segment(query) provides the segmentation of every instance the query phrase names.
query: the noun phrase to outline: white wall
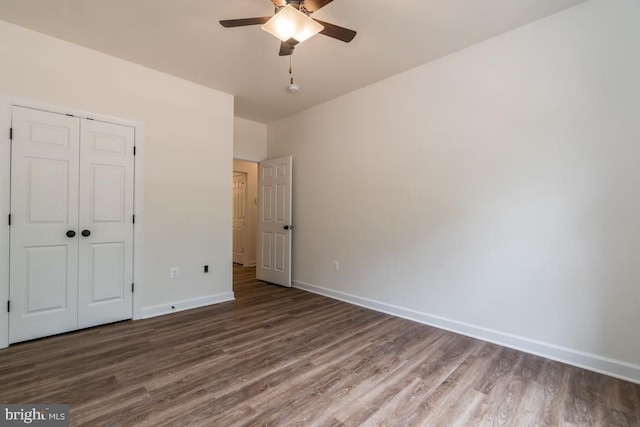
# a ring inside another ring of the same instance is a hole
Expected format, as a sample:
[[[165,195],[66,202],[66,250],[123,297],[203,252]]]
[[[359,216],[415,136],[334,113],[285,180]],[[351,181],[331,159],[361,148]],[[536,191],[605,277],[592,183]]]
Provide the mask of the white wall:
[[[232,298],[231,261],[231,199],[230,182],[232,174],[233,142],[233,100],[232,96],[81,47],[0,21],[0,93],[14,97],[28,98],[39,102],[142,122],[146,130],[144,161],[144,217],[143,304],[147,316],[171,311],[171,304],[177,309]],[[180,276],[172,281],[169,277],[170,267],[180,267]],[[203,274],[204,264],[209,264],[211,273]],[[6,148],[5,127],[0,141]]]
[[[267,158],[267,125],[238,117],[234,117],[234,141],[233,156],[235,159],[255,162],[259,162]]]
[[[297,286],[640,382],[640,309],[640,226],[640,167],[640,48],[640,2],[633,0],[594,0],[270,125],[268,129],[268,156],[294,156],[294,280]],[[340,260],[340,271],[332,272],[332,260]]]

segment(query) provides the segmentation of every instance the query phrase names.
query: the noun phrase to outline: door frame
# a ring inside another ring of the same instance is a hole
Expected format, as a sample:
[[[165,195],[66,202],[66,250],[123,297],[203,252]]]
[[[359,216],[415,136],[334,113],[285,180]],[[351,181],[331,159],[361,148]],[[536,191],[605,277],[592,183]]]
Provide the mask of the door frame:
[[[243,193],[244,213],[244,220],[242,238],[243,251],[242,258],[242,265],[245,266],[247,265],[247,232],[246,225],[247,221],[248,183],[248,173],[244,171],[238,170],[237,171],[234,166],[233,174],[242,174],[244,177],[245,184]],[[232,256],[233,254],[233,244],[232,240]]]
[[[135,222],[133,240],[133,277],[135,285],[135,291],[133,295],[133,320],[143,318],[142,305],[144,286],[143,277],[143,234],[144,222],[143,218],[144,184],[144,156],[145,126],[143,122],[123,119],[58,105],[45,104],[37,101],[0,94],[0,314],[0,348],[9,347],[9,314],[6,307],[6,302],[9,298],[10,227],[8,223],[8,216],[10,212],[11,142],[9,136],[11,120],[11,113],[13,106],[17,106],[60,114],[69,114],[82,118],[88,118],[120,125],[134,127],[136,154],[134,158],[134,204]]]
[[[257,202],[259,163],[258,161],[241,159],[234,157],[233,172],[240,172],[245,173],[247,178],[245,192],[245,214],[246,222],[250,229],[249,233],[245,227],[244,240],[245,251],[243,259],[243,267],[256,267],[257,261],[257,252],[258,230],[257,219],[258,221],[258,211]],[[252,169],[244,165],[236,164],[236,162],[250,163],[254,165],[256,169]],[[249,256],[247,248],[251,247],[251,253],[253,257]],[[254,194],[253,198],[250,197],[252,187]],[[253,174],[254,180],[249,179]]]

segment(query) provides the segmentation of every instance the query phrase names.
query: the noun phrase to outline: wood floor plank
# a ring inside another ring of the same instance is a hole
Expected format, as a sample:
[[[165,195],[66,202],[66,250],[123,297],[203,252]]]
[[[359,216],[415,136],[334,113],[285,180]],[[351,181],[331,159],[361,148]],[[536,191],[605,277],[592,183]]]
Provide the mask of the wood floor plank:
[[[430,410],[425,414],[424,419],[428,425],[441,425],[462,419],[470,419],[475,420],[482,415],[485,420],[484,414],[487,410],[478,399],[484,399],[485,394],[477,390],[473,386],[476,377],[489,370],[493,359],[486,356],[485,348],[493,345],[477,341],[475,346],[467,353],[462,355],[456,359],[448,357],[450,369],[446,364],[439,371],[448,374],[442,377],[433,377],[438,380],[432,384],[436,386],[426,398]]]
[[[0,402],[10,403],[69,403],[73,426],[370,426],[459,426],[488,425],[523,426],[640,426],[640,386],[552,361],[298,290],[271,285],[255,280],[255,269],[235,267],[234,272],[234,301],[144,320],[122,322],[18,344],[0,351]]]

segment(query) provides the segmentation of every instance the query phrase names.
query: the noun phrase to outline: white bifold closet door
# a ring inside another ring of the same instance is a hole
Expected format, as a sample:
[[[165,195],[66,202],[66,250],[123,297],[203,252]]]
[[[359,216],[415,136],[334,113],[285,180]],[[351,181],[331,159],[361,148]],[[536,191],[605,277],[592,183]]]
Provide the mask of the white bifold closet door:
[[[132,318],[133,240],[133,160],[134,128],[14,106],[12,110],[11,222],[9,339],[12,343],[82,328]]]
[[[132,318],[133,248],[133,236],[134,128],[95,121],[83,120],[81,124],[79,215],[79,260],[78,327],[82,328]]]

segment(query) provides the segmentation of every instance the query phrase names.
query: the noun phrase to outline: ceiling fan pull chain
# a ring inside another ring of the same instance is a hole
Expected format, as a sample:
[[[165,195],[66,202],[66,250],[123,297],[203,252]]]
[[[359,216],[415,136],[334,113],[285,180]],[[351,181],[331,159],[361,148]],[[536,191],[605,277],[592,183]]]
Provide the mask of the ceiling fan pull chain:
[[[289,72],[290,76],[290,84],[293,85],[294,83],[293,75],[292,60],[293,55],[291,55],[289,56],[290,62]]]
[[[289,56],[290,64],[289,69],[290,79],[290,83],[287,89],[290,93],[297,93],[299,90],[299,86],[294,83],[293,72],[292,59],[292,55]]]

